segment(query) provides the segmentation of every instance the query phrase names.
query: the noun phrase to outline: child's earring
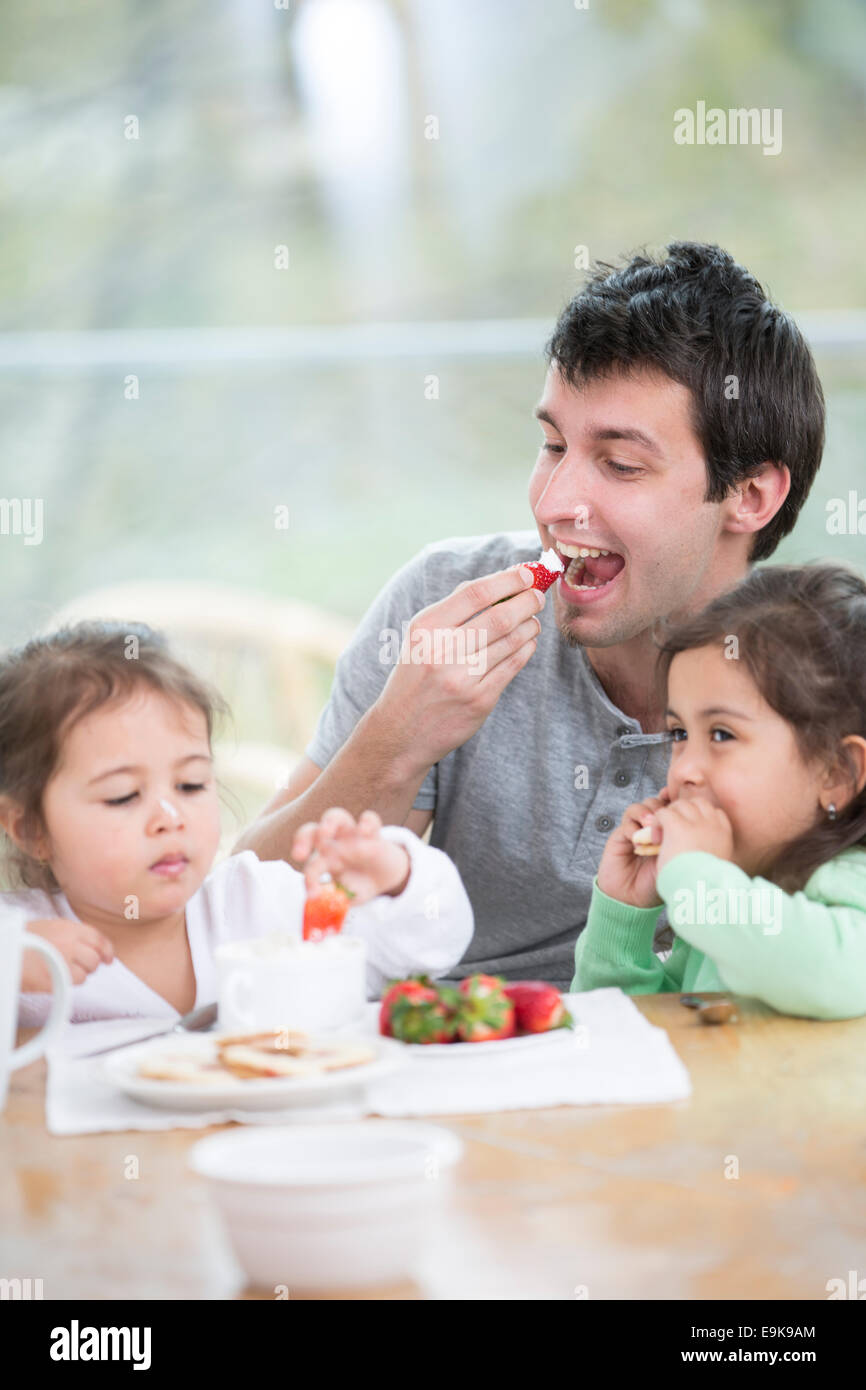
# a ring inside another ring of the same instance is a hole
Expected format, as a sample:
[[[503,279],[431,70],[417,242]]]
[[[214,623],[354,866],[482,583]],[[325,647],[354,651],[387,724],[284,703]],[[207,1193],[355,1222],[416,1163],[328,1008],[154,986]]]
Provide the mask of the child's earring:
[[[831,802],[827,808],[827,815],[829,820],[834,821],[837,817],[837,813],[835,803]]]

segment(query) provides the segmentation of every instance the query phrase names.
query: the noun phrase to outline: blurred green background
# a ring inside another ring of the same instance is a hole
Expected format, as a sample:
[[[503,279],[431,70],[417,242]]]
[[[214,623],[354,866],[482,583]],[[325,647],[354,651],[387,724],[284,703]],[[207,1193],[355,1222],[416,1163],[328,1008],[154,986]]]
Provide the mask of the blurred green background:
[[[543,339],[579,282],[575,246],[602,260],[679,237],[716,241],[730,250],[801,323],[813,343],[829,404],[826,460],[797,530],[776,558],[863,557],[863,536],[827,536],[826,503],[860,482],[866,429],[866,182],[863,177],[866,11],[859,1],[607,0],[580,11],[570,0],[322,0],[148,0],[148,4],[35,0],[2,6],[0,57],[0,496],[45,498],[45,540],[38,547],[0,536],[4,584],[0,642],[20,640],[65,602],[94,587],[133,580],[207,580],[316,602],[355,621],[390,574],[430,539],[533,525],[525,493],[540,434],[530,415],[543,383]],[[783,109],[783,151],[774,158],[755,146],[683,147],[673,143],[673,111],[696,104]],[[274,528],[274,507],[288,507],[288,529]],[[425,397],[428,376],[439,377],[438,400]]]

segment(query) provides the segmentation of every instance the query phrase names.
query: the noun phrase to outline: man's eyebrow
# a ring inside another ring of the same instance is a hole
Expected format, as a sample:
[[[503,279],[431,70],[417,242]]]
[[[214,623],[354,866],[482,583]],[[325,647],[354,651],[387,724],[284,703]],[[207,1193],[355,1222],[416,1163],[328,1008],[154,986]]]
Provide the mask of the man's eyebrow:
[[[123,774],[136,774],[142,771],[142,767],[135,765],[123,765],[105,771],[89,781],[87,785],[93,785],[112,776]],[[193,753],[179,760],[174,766],[181,767],[192,761],[198,760],[212,763],[212,755],[201,753]]]
[[[697,717],[702,718],[720,715],[727,715],[746,720],[752,720],[755,716],[749,715],[742,711],[725,707],[709,707],[697,712]],[[669,708],[665,712],[665,716],[679,719],[680,717],[675,711]]]
[[[662,451],[658,444],[649,436],[639,429],[632,427],[612,427],[590,428],[587,432],[590,438],[596,441],[623,440],[639,444],[649,452],[661,458]]]
[[[660,459],[663,455],[660,446],[646,433],[634,427],[606,426],[587,429],[588,437],[595,442],[621,440],[637,443]],[[534,409],[534,417],[547,423],[562,435],[562,430],[554,418],[547,409],[539,405]]]
[[[560,433],[562,433],[557,423],[550,413],[546,409],[541,406],[537,406],[534,411],[534,417],[549,424]]]

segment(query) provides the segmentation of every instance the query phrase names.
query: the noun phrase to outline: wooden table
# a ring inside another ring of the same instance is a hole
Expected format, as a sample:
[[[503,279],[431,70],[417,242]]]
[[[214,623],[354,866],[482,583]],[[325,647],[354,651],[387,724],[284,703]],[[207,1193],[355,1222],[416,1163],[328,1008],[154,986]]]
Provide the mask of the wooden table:
[[[866,1269],[866,1018],[833,1024],[786,1019],[757,1004],[740,1002],[740,1023],[707,1028],[671,994],[635,999],[650,1021],[665,1028],[691,1074],[694,1092],[689,1101],[658,1105],[561,1108],[439,1119],[467,1143],[449,1217],[439,1225],[420,1283],[366,1291],[360,1297],[458,1299],[827,1299],[826,1281]],[[186,1152],[207,1130],[49,1137],[44,1126],[44,1061],[14,1073],[0,1134],[0,1276],[42,1278],[44,1299],[218,1299],[273,1297],[245,1287],[227,1250],[202,1182],[186,1169]],[[130,1156],[138,1157],[140,1176],[132,1181],[123,1175]]]

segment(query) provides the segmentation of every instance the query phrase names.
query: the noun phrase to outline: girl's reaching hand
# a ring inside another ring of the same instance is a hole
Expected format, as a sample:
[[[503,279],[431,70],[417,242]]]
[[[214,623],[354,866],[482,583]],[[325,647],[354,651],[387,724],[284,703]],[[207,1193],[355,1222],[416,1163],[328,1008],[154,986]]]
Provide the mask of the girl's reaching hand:
[[[80,985],[91,972],[103,963],[110,964],[114,957],[114,948],[109,938],[95,928],[80,922],[58,918],[29,921],[26,928],[27,932],[40,936],[54,946],[65,959],[74,985]],[[52,980],[45,957],[25,947],[22,964],[21,992],[51,992]]]
[[[328,873],[353,894],[356,903],[362,903],[382,894],[396,895],[402,892],[408,882],[411,863],[408,852],[403,846],[381,838],[382,821],[373,810],[364,811],[357,822],[344,808],[329,808],[318,823],[308,821],[297,831],[291,849],[291,857],[298,863],[304,863],[304,874],[307,890],[312,891],[319,886],[322,874]]]
[[[644,826],[654,826],[653,839],[657,844],[661,838],[655,816],[670,803],[668,788],[663,787],[657,797],[648,798],[627,808],[619,825],[608,838],[597,873],[598,886],[607,896],[636,907],[643,908],[662,905],[655,887],[658,860],[654,857],[635,855],[632,840],[633,833]]]
[[[702,796],[686,800],[680,798],[661,810],[656,818],[662,832],[661,849],[656,862],[659,870],[678,854],[691,851],[702,851],[723,859],[730,859],[733,847],[733,833],[731,823],[726,813]]]

